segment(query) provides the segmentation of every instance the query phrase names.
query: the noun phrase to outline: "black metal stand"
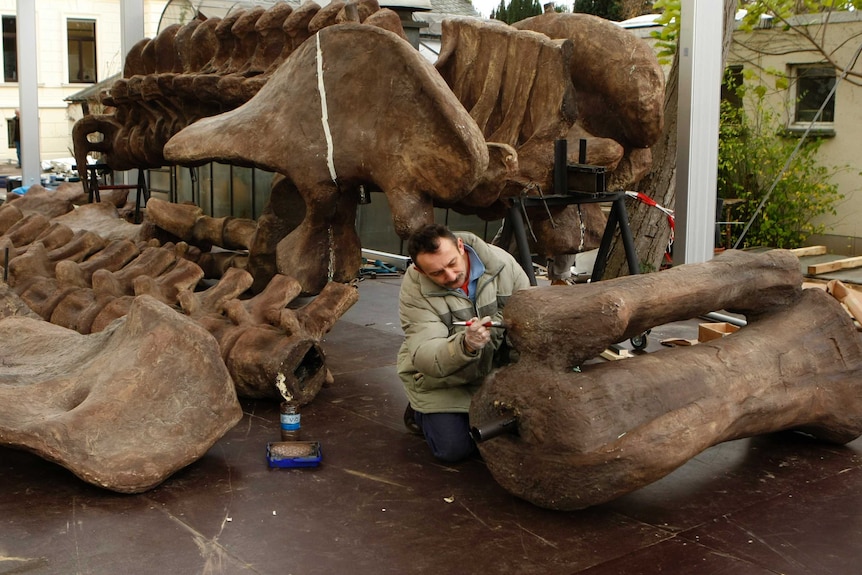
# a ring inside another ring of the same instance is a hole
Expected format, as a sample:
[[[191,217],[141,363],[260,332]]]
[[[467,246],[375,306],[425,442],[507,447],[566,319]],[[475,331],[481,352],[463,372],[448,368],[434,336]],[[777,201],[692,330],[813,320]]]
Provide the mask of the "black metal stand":
[[[140,223],[140,209],[143,202],[144,206],[149,199],[150,195],[145,175],[142,169],[138,170],[137,184],[108,184],[100,186],[99,181],[100,174],[103,175],[112,173],[112,169],[106,164],[100,163],[86,165],[89,192],[87,200],[91,203],[101,201],[100,194],[100,189],[135,189],[136,193],[134,217],[134,223]],[[72,166],[72,170],[77,170],[77,166]]]
[[[591,282],[599,282],[604,274],[616,229],[620,231],[630,274],[635,276],[641,272],[625,205],[625,191],[607,192],[605,188],[604,167],[585,165],[586,147],[585,139],[580,141],[579,164],[568,164],[567,140],[556,140],[555,145],[554,186],[555,194],[541,197],[525,196],[512,199],[501,233],[502,246],[510,246],[514,237],[518,260],[528,277],[531,285],[537,286],[524,220],[524,210],[528,207],[566,206],[574,204],[611,203],[610,213],[604,230],[591,276]],[[635,350],[644,350],[647,346],[648,331],[633,337],[629,340]]]
[[[140,209],[142,201],[144,206],[145,206],[150,197],[148,186],[145,175],[144,170],[140,169],[138,171],[138,176],[135,205],[134,218],[134,223],[140,223]]]
[[[88,202],[91,203],[95,202],[99,203],[101,200],[99,190],[99,180],[100,174],[104,175],[110,173],[111,170],[107,164],[98,163],[94,164],[88,164],[86,167],[87,172]],[[78,165],[73,165],[72,167],[73,171],[78,169]]]
[[[525,205],[521,199],[516,199],[509,208],[507,216],[504,221],[503,225],[502,236],[505,240],[504,246],[510,244],[510,239],[514,237],[517,249],[517,259],[527,275],[531,285],[536,286],[537,283],[533,269],[532,259],[521,210],[521,206]]]
[[[569,164],[567,160],[566,140],[556,140],[555,145],[555,157],[554,176],[555,192],[559,190],[563,192],[541,197],[526,196],[513,199],[503,226],[502,238],[514,238],[517,248],[518,261],[526,272],[531,284],[537,285],[533,270],[531,254],[525,228],[523,207],[564,206],[575,204],[604,203],[612,203],[610,212],[597,255],[591,278],[592,282],[600,281],[605,270],[615,231],[619,228],[623,243],[630,274],[637,275],[640,270],[626,209],[624,191],[612,192],[605,192],[604,169],[596,166],[588,166],[583,163],[585,156],[585,144],[582,139],[580,151],[581,164]]]

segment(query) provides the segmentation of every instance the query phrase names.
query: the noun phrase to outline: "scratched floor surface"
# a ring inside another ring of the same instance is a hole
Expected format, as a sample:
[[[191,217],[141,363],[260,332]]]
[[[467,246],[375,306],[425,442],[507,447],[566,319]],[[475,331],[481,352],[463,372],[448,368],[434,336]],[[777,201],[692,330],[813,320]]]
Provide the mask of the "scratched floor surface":
[[[479,459],[454,466],[436,464],[421,440],[405,431],[401,422],[405,401],[393,364],[401,336],[396,307],[399,279],[380,278],[360,283],[360,300],[326,337],[327,362],[337,379],[302,412],[303,437],[322,442],[323,463],[316,469],[269,469],[265,459],[266,442],[279,440],[277,405],[273,402],[243,401],[244,419],[199,460],[144,495],[118,495],[89,486],[61,468],[26,453],[0,448],[0,573],[110,575],[189,574],[342,575],[435,573],[446,574],[655,574],[800,575],[859,574],[862,551],[862,439],[843,447],[824,445],[793,434],[779,434],[725,443],[707,450],[664,479],[611,503],[579,512],[552,512],[519,500],[500,488]],[[696,320],[658,327],[650,334],[650,351],[665,337],[697,338]]]

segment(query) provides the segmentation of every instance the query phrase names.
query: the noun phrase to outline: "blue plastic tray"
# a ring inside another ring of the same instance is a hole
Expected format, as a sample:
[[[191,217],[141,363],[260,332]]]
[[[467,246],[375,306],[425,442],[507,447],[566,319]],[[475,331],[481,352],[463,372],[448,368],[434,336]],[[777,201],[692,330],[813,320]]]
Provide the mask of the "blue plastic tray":
[[[315,467],[319,465],[321,460],[321,450],[319,441],[289,441],[287,442],[272,442],[267,444],[267,460],[270,467],[285,468]]]

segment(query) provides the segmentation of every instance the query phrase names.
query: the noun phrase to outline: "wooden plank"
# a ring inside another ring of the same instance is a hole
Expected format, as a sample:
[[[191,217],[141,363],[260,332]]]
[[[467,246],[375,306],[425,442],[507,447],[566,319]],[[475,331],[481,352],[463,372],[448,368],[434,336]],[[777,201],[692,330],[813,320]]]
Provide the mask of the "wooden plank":
[[[862,256],[858,256],[856,257],[846,258],[824,263],[808,266],[808,275],[817,275],[843,269],[849,269],[858,267],[862,267]]]
[[[613,361],[626,359],[634,356],[629,350],[623,348],[618,351],[612,348],[609,348],[599,354],[602,358],[609,361]]]
[[[812,246],[797,248],[789,250],[792,253],[798,257],[810,256],[819,255],[824,255],[828,252],[826,246],[819,245],[817,246]]]
[[[862,294],[849,289],[845,284],[838,280],[832,280],[827,285],[827,292],[829,293],[844,305],[853,318],[862,324]]]

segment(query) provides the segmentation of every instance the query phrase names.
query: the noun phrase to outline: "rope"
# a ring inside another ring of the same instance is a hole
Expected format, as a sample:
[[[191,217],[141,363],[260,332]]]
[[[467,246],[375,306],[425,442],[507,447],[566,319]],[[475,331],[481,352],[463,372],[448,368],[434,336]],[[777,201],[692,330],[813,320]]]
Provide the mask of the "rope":
[[[530,182],[521,190],[520,197],[526,197],[531,189],[537,189],[539,196],[542,200],[548,216],[552,223],[552,227],[556,227],[552,217],[544,199],[541,188],[539,185],[534,182]],[[524,204],[523,202],[519,202],[522,214],[522,218],[526,225],[534,242],[538,241],[534,232]]]
[[[674,242],[675,234],[675,222],[674,211],[660,205],[652,198],[640,192],[630,191],[625,191],[626,196],[635,199],[648,206],[654,207],[666,215],[668,221],[670,232],[667,247],[665,253],[665,259],[670,262],[670,254],[672,246]]]

